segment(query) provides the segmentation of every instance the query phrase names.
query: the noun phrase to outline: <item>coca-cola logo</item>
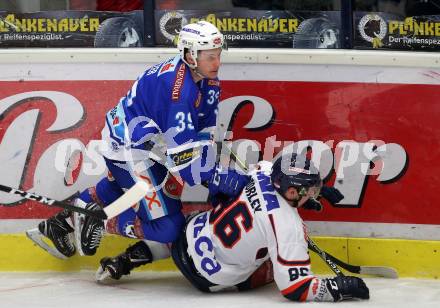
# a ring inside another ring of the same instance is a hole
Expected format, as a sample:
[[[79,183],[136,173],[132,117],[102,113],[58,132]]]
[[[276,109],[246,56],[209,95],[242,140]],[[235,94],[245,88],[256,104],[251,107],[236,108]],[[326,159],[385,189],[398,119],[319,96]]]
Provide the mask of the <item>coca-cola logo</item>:
[[[25,177],[33,177],[30,191],[59,200],[63,200],[84,189],[93,185],[106,174],[106,166],[99,153],[100,141],[90,139],[87,144],[75,138],[66,138],[48,145],[39,158],[34,170],[26,170],[27,158],[32,155],[40,110],[34,108],[23,112],[6,127],[0,145],[0,183],[19,189]],[[272,160],[279,149],[298,152],[311,151],[311,159],[319,169],[322,177],[327,178],[335,172],[335,185],[345,196],[338,206],[356,207],[361,204],[363,192],[368,176],[375,175],[376,182],[387,183],[399,178],[407,163],[407,156],[403,147],[399,144],[376,140],[365,142],[357,142],[353,140],[334,141],[304,140],[294,142],[277,140],[276,133],[262,141],[244,139],[234,140],[230,145],[234,151],[251,165],[256,163],[261,156],[264,160]],[[55,120],[46,131],[55,134],[60,133],[79,124],[84,116],[84,107],[78,99],[67,93],[55,91],[34,91],[13,95],[0,100],[0,117],[4,115],[25,101],[43,97],[51,101],[56,107]],[[221,102],[219,106],[218,124],[215,134],[217,140],[232,139],[230,129],[243,105],[252,104],[254,108],[251,118],[243,129],[265,129],[275,116],[273,105],[269,101],[257,96],[233,96]],[[0,193],[0,204],[12,205],[23,200],[19,195],[15,196]],[[72,169],[76,170],[76,176],[72,178]],[[80,152],[81,159],[77,159]]]
[[[64,139],[51,144],[47,144],[45,150],[39,158],[34,170],[28,170],[28,159],[34,155],[35,137],[38,126],[41,110],[36,108],[24,111],[10,123],[8,127],[2,127],[4,131],[0,146],[0,183],[17,188],[21,187],[27,177],[33,176],[32,186],[27,190],[59,200],[64,200],[78,191],[94,184],[105,171],[102,158],[93,149],[97,142],[90,142],[87,149],[79,139]],[[33,100],[44,98],[54,104],[56,108],[55,121],[46,129],[47,133],[60,134],[70,128],[74,127],[80,123],[84,115],[84,108],[78,99],[67,93],[56,91],[31,91],[10,96],[0,100],[0,116],[4,117],[10,111],[24,103]],[[69,159],[76,157],[77,149],[84,153],[81,167],[81,171],[76,180],[71,186],[65,184]],[[0,204],[13,204],[23,200],[21,196],[14,196],[0,193]],[[62,146],[71,145],[70,153],[62,162],[57,154]]]

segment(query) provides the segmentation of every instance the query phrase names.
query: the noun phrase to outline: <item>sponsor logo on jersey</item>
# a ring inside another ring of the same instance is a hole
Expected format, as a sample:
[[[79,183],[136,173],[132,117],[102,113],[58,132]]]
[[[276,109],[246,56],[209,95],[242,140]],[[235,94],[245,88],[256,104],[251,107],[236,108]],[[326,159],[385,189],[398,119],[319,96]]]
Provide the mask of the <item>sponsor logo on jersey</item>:
[[[117,104],[116,106],[112,108],[109,112],[109,116],[110,115],[112,119],[114,119],[117,113]]]
[[[124,141],[125,135],[125,127],[123,122],[118,115],[113,119],[112,124],[112,129],[114,133],[115,137],[117,137],[119,140]]]
[[[200,261],[200,265],[201,269],[209,275],[212,275],[216,273],[221,270],[221,265],[217,261],[215,257],[213,252],[214,246],[211,239],[206,236],[201,235],[201,232],[205,226],[208,219],[206,212],[192,220],[194,228],[193,230],[194,246],[195,252],[201,257]]]
[[[201,98],[202,96],[200,92],[199,91],[198,96],[194,104],[195,108],[198,108],[200,106]],[[199,115],[200,117],[200,114]]]
[[[157,77],[158,77],[163,74],[166,73],[174,72],[177,65],[180,59],[180,56],[176,56],[176,57],[169,59],[161,64],[160,63],[160,68],[156,68],[155,71],[159,70],[158,74],[157,72]]]
[[[152,67],[146,71],[146,75],[148,76],[153,74],[157,72],[157,71],[161,65],[160,63],[158,64],[157,64]]]
[[[143,199],[138,203],[133,206],[134,209],[140,202],[147,211],[150,219],[155,219],[166,215],[166,204],[162,204],[162,198],[158,192],[156,187],[152,186],[153,184],[152,178],[146,175],[140,174],[135,171],[135,175],[145,181],[150,187]]]
[[[173,199],[179,199],[183,191],[183,186],[174,176],[170,175],[165,184],[165,188],[163,191],[167,196]]]
[[[170,157],[176,166],[183,165],[191,161],[196,158],[200,156],[200,151],[201,150],[192,148],[180,152],[175,154],[171,154]]]
[[[174,69],[175,65],[171,63],[168,63],[163,66],[162,67],[160,70],[159,74],[161,74],[167,71],[175,70]]]
[[[326,296],[329,291],[328,290],[325,284],[326,283],[320,283],[319,286],[318,294],[316,296],[316,300],[319,301],[323,301],[323,300]]]
[[[215,80],[209,79],[208,81],[208,85],[211,86],[215,86],[219,87],[220,86],[220,82],[219,80]]]
[[[183,86],[184,80],[185,71],[186,67],[185,64],[182,63],[179,68],[176,74],[176,78],[172,89],[172,100],[174,101],[178,101],[179,99],[181,90]]]

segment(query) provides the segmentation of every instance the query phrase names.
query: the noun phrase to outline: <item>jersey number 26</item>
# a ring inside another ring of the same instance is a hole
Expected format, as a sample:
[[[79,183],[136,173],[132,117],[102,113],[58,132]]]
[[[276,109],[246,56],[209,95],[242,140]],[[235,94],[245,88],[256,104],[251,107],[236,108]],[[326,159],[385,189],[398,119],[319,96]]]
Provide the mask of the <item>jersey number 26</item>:
[[[242,201],[238,201],[227,207],[221,206],[218,210],[214,209],[210,215],[210,223],[213,223],[214,234],[220,239],[224,247],[231,248],[242,238],[242,231],[249,232],[253,226],[253,218],[246,204]]]

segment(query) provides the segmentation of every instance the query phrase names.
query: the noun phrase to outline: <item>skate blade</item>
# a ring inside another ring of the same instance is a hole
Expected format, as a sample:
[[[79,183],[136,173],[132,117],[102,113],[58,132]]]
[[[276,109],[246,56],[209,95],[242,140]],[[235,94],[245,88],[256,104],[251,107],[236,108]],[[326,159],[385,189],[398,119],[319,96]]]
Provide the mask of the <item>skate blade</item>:
[[[66,260],[68,258],[67,257],[60,253],[56,248],[51,246],[43,240],[46,237],[36,228],[34,229],[31,229],[26,231],[26,236],[37,245],[41,248],[43,249],[53,256],[60,259]]]
[[[97,283],[101,283],[109,280],[112,279],[111,276],[110,272],[107,270],[105,270],[100,266],[96,272],[95,274],[95,278]]]

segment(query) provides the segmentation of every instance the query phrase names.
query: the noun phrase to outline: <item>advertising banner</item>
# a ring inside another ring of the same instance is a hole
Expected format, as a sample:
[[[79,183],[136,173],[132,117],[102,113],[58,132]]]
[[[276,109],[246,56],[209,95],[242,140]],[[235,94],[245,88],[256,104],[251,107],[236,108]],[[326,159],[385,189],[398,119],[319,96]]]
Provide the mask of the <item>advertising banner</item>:
[[[355,22],[356,28],[354,42],[354,47],[362,49],[379,48],[385,49],[408,50],[434,51],[440,49],[440,16],[434,15],[404,17],[385,13],[363,12],[355,12]]]
[[[303,48],[337,48],[341,45],[339,40],[340,18],[340,12],[335,11],[315,12],[266,11],[258,10],[245,10],[240,9],[228,11],[188,10],[175,11],[167,10],[155,10],[156,30],[156,41],[158,46],[174,46],[176,37],[183,25],[201,20],[205,20],[213,24],[224,34],[229,46],[234,47]]]
[[[333,185],[342,191],[346,198],[336,207],[326,204],[322,213],[303,212],[305,219],[329,221],[440,224],[439,198],[436,176],[440,173],[439,154],[438,99],[439,85],[362,82],[258,81],[223,80],[222,85],[221,110],[220,119],[228,124],[232,121],[233,140],[248,139],[247,149],[259,150],[262,158],[269,160],[280,150],[293,144],[307,144],[320,163],[320,170],[329,185]],[[60,200],[68,199],[78,191],[94,184],[107,171],[96,152],[94,140],[98,140],[106,113],[130,87],[132,81],[116,80],[60,80],[56,81],[0,81],[0,183],[35,192]],[[58,210],[0,193],[0,218],[43,218]],[[63,146],[66,141],[70,141],[71,147]],[[243,151],[243,146],[236,151]]]
[[[0,47],[108,47],[131,47],[142,46],[142,11],[136,11],[129,13],[86,11],[49,11],[29,13],[18,13],[14,12],[0,11]]]

